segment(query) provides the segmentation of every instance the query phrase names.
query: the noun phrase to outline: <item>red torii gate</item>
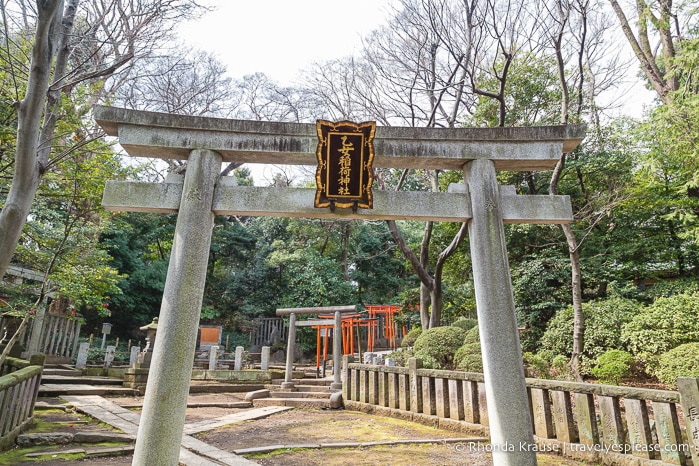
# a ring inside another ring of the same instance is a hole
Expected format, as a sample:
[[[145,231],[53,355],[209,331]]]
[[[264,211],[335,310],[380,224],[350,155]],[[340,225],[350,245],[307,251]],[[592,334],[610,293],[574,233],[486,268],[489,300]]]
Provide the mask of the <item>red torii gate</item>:
[[[395,316],[401,312],[402,308],[397,305],[365,305],[369,317],[364,317],[361,313],[343,314],[341,322],[343,355],[354,354],[355,350],[355,334],[361,328],[367,328],[367,351],[372,352],[376,344],[376,339],[380,336],[384,336],[390,349],[397,349],[397,336],[400,332],[401,337],[405,337],[407,330],[404,324],[399,330],[396,324]],[[329,334],[328,329],[332,328],[332,324],[318,323],[311,326],[317,331],[316,368],[320,367],[322,346],[323,359],[327,359],[327,354]],[[329,319],[334,317],[330,315],[318,315],[318,319]]]
[[[367,305],[366,308],[370,318],[376,318],[381,322],[379,318],[380,314],[384,316],[383,325],[378,327],[385,338],[390,349],[396,349],[396,335],[398,331],[395,320],[395,315],[399,313],[402,308],[396,305]],[[402,337],[405,337],[406,329],[404,324],[401,329],[402,331]],[[373,335],[372,339],[374,339],[378,335]]]

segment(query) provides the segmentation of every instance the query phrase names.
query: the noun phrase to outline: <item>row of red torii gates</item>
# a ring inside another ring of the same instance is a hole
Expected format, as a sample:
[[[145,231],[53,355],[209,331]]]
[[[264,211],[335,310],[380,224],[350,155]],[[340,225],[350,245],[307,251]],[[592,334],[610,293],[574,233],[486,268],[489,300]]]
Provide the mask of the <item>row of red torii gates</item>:
[[[343,355],[355,354],[355,341],[357,345],[357,351],[362,351],[359,347],[359,331],[362,327],[367,329],[367,344],[366,351],[373,352],[379,338],[384,338],[387,349],[397,349],[398,335],[402,338],[407,334],[407,327],[404,323],[398,326],[396,316],[402,312],[402,307],[395,305],[366,305],[367,316],[360,312],[342,315],[341,322],[342,333],[341,337]],[[330,330],[334,327],[334,321],[322,322],[324,320],[335,319],[333,314],[319,314],[317,319],[310,319],[304,323],[317,331],[316,368],[320,368],[321,360],[327,360]],[[297,322],[297,327],[302,322]]]

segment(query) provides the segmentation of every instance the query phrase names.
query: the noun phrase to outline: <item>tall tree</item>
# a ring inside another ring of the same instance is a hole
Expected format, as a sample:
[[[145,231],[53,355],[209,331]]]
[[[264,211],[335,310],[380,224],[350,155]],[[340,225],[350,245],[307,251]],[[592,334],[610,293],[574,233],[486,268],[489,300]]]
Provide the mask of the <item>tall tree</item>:
[[[13,179],[0,214],[0,277],[4,276],[18,242],[28,214],[42,178],[60,158],[71,152],[72,147],[63,148],[60,154],[51,159],[57,121],[63,116],[66,109],[61,106],[61,99],[81,86],[92,85],[95,97],[107,95],[108,87],[103,84],[108,81],[112,87],[119,84],[118,73],[154,49],[169,32],[168,23],[176,18],[185,18],[200,9],[198,3],[181,0],[153,0],[138,2],[111,0],[87,3],[82,10],[78,0],[37,0],[34,16],[23,0],[0,3],[4,27],[2,66],[13,75],[14,89],[8,90],[16,95],[17,129]],[[30,64],[22,64],[13,52],[14,40],[24,34],[30,25],[34,28]],[[73,145],[79,146],[98,134],[83,134]],[[20,30],[13,30],[8,21],[17,17]],[[18,7],[17,11],[11,10],[10,6]]]

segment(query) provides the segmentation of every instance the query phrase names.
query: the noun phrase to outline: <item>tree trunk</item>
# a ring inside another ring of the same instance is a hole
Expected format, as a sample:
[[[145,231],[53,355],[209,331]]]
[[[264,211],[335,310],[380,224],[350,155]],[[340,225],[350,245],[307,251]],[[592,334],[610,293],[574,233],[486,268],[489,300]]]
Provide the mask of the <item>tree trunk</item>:
[[[63,4],[63,0],[49,0],[37,3],[38,15],[30,68],[25,96],[16,106],[18,113],[17,137],[14,174],[4,207],[0,213],[0,278],[4,277],[19,240],[42,176],[46,168],[37,157],[42,115],[51,76],[51,67],[54,55]]]
[[[345,222],[343,230],[343,244],[341,256],[341,267],[344,281],[348,281],[350,280],[348,268],[348,256],[349,242],[351,231],[350,222]]]
[[[429,312],[431,304],[431,292],[427,286],[423,282],[420,285],[420,314],[421,326],[423,330],[430,328],[430,312]]]

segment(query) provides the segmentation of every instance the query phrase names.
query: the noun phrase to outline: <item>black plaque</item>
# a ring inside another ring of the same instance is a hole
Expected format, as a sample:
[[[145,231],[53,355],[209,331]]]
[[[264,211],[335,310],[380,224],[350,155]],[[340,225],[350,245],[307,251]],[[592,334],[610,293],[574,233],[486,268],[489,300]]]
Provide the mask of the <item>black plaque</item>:
[[[355,123],[347,121],[333,122],[318,119],[317,124],[318,143],[317,154],[318,165],[316,172],[317,191],[314,206],[318,208],[328,207],[372,209],[373,201],[371,188],[373,181],[373,170],[372,166],[374,154],[373,140],[376,126],[374,122]]]

